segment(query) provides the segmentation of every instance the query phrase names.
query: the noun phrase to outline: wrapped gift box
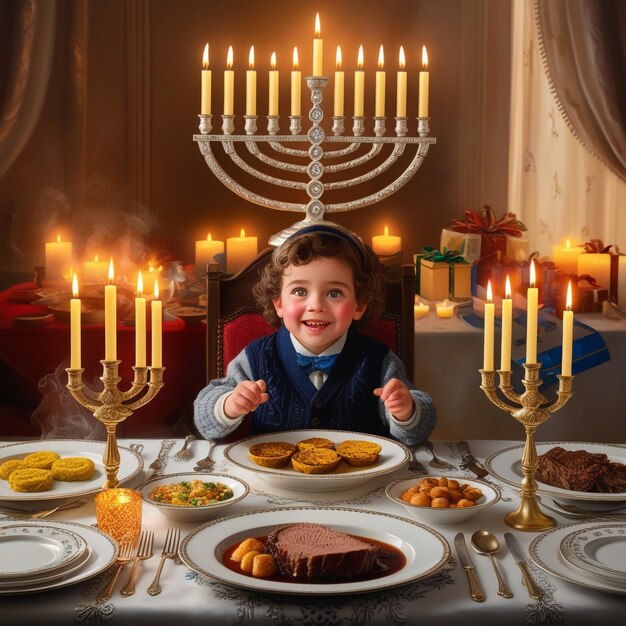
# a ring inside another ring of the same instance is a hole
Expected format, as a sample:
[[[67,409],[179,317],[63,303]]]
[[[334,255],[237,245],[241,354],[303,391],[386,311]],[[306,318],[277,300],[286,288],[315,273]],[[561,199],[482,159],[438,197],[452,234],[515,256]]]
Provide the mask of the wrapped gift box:
[[[516,261],[523,261],[529,258],[529,241],[523,237],[517,237],[501,234],[487,234],[463,233],[447,228],[441,231],[440,249],[446,248],[459,250],[464,246],[464,258],[470,262],[499,252],[504,255]]]
[[[426,299],[434,301],[446,299],[462,300],[471,298],[471,274],[472,266],[465,261],[449,262],[424,258],[428,255],[421,254],[416,256],[416,292]]]
[[[576,277],[572,282],[572,310],[576,313],[583,313],[602,312],[602,303],[609,298],[609,290],[605,287],[597,284],[583,277]],[[555,316],[561,317],[566,305],[567,282],[561,284],[560,292],[555,301]],[[571,276],[566,276],[566,281],[570,280]]]

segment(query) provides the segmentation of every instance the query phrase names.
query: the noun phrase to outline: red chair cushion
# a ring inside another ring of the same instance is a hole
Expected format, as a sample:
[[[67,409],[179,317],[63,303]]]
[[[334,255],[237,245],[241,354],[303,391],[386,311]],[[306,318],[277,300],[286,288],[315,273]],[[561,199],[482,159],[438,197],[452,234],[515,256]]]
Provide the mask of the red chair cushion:
[[[402,354],[400,318],[389,314],[384,314],[379,319],[366,322],[359,327],[359,332],[380,341],[386,345],[401,358]]]
[[[275,330],[260,312],[242,311],[220,321],[221,331],[218,331],[218,337],[221,337],[221,350],[218,343],[218,373],[223,376],[229,363],[251,342],[271,333]]]

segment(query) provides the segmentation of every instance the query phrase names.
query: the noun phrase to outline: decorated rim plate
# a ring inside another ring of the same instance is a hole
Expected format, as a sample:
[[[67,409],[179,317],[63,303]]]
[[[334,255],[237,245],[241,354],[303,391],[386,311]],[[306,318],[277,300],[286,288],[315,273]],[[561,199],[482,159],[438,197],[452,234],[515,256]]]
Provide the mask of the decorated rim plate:
[[[219,582],[256,591],[289,594],[320,595],[334,595],[372,592],[407,584],[432,575],[445,565],[450,556],[450,548],[444,537],[435,530],[417,522],[393,515],[348,508],[313,508],[303,507],[260,511],[222,518],[206,524],[190,532],[181,543],[180,556],[184,563],[198,574]],[[323,524],[335,530],[393,545],[405,555],[406,563],[403,568],[387,576],[370,580],[335,582],[285,582],[251,577],[231,570],[222,563],[222,556],[227,548],[249,537],[265,536],[279,524],[309,522]]]
[[[386,475],[404,466],[409,460],[411,452],[403,445],[386,437],[341,430],[328,430],[298,429],[265,434],[249,437],[228,446],[224,451],[225,458],[237,467],[250,471],[269,484],[285,489],[314,492],[323,491],[338,491],[355,487],[378,477]],[[343,463],[333,473],[319,474],[306,474],[298,472],[290,464],[281,468],[270,468],[259,466],[248,457],[248,449],[255,444],[271,441],[281,441],[295,444],[301,440],[314,437],[330,439],[337,444],[348,439],[370,441],[378,444],[382,447],[377,464],[365,467],[350,467]]]
[[[507,448],[490,455],[485,461],[485,467],[497,478],[508,484],[519,487],[523,476],[521,464],[521,459],[524,446],[520,445]],[[542,455],[552,448],[558,446],[569,451],[579,450],[583,449],[591,453],[604,453],[612,461],[626,465],[626,445],[583,442],[542,442],[536,444],[537,455]],[[595,501],[626,501],[626,492],[614,493],[604,493],[573,491],[553,486],[537,481],[537,492],[563,500],[563,499]]]
[[[68,530],[49,526],[42,526],[34,527],[30,525],[17,524],[0,527],[0,563],[2,563],[2,572],[0,572],[0,581],[19,579],[36,575],[43,575],[64,567],[81,556],[87,550],[87,545],[83,538],[75,533]]]
[[[560,548],[561,554],[566,561],[584,571],[603,579],[609,579],[617,583],[626,584],[626,523],[600,524],[588,528],[575,531],[567,536],[561,541]]]
[[[187,322],[193,322],[198,321],[206,317],[207,313],[207,308],[196,306],[181,306],[169,309],[168,308],[169,313],[175,317],[182,319]]]
[[[81,536],[90,547],[91,551],[86,562],[74,572],[69,572],[59,578],[43,583],[35,583],[25,580],[23,586],[17,586],[9,588],[0,588],[0,595],[5,595],[31,593],[59,588],[82,582],[101,573],[114,562],[118,554],[118,545],[111,537],[94,527],[72,522],[37,521],[23,522],[23,524],[35,527],[48,526],[72,531]],[[11,524],[0,522],[0,529]]]
[[[562,540],[571,533],[580,530],[586,530],[598,524],[587,521],[581,521],[546,531],[534,539],[529,546],[529,553],[532,560],[536,565],[551,575],[568,582],[601,591],[626,595],[626,583],[619,583],[604,578],[600,580],[574,567],[561,556],[560,547]]]
[[[12,490],[6,480],[0,480],[0,501],[41,501],[52,500],[91,494],[100,490],[106,478],[106,474],[102,459],[105,446],[105,442],[78,440],[58,440],[48,439],[9,444],[0,446],[0,465],[10,459],[21,458],[33,452],[44,451],[50,451],[58,453],[62,458],[79,456],[91,458],[95,464],[94,476],[90,480],[71,482],[54,481],[53,487],[47,491],[28,493],[16,492]],[[118,478],[121,484],[127,482],[139,474],[143,468],[143,460],[140,455],[124,447],[119,447],[120,459],[120,466],[118,472]]]

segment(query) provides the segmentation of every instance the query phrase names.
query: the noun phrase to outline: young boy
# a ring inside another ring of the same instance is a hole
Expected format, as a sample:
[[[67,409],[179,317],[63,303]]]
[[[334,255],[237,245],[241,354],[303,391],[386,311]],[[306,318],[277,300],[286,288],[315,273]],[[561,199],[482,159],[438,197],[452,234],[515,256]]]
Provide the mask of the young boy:
[[[229,364],[225,378],[212,381],[195,399],[195,425],[206,439],[224,437],[238,427],[247,413],[252,413],[252,432],[259,433],[304,428],[341,429],[393,437],[410,446],[429,438],[437,419],[430,395],[416,389],[406,378],[402,362],[385,344],[359,333],[355,327],[359,320],[378,317],[384,306],[384,277],[377,256],[353,234],[335,225],[317,224],[298,231],[277,248],[254,289],[254,294],[269,321],[282,324],[277,332],[252,342]]]

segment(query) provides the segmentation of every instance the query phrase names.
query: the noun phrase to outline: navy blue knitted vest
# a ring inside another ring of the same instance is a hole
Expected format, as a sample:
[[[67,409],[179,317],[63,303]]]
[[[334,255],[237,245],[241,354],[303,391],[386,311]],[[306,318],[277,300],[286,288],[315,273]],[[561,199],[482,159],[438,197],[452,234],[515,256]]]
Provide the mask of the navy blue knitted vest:
[[[360,334],[351,327],[344,348],[322,388],[318,391],[296,361],[296,353],[287,330],[283,326],[279,331],[253,342],[245,349],[255,380],[262,379],[266,381],[269,401],[259,406],[253,415],[252,431],[258,433],[304,428],[321,428],[340,429],[389,436],[388,428],[382,421],[378,411],[378,398],[373,395],[373,390],[380,385],[382,361],[390,349],[378,341]]]

